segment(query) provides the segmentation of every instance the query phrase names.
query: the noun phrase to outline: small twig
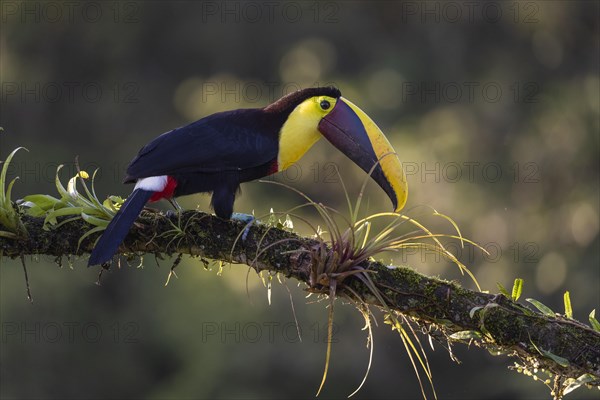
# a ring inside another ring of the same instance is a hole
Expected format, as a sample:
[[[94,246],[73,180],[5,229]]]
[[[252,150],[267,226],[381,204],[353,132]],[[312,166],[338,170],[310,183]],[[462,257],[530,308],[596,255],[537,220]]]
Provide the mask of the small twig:
[[[24,277],[25,279],[27,296],[30,303],[33,303],[33,299],[31,293],[27,270],[25,261],[24,256],[25,255],[21,255],[20,259],[21,259],[23,269],[24,273]]]
[[[109,263],[104,263],[106,264],[102,264],[100,269],[98,275],[97,281],[94,283],[98,286],[102,286],[101,282],[101,278],[103,274],[103,272],[109,269]],[[120,269],[120,259],[118,263]]]
[[[165,284],[164,286],[167,286],[169,283],[172,275],[179,279],[177,275],[174,270],[180,263],[182,259],[183,255],[183,253],[179,253],[173,264],[170,269],[170,271]]]
[[[554,378],[553,386],[553,390],[552,391],[554,400],[561,400],[563,397],[563,380],[561,376],[557,374]]]

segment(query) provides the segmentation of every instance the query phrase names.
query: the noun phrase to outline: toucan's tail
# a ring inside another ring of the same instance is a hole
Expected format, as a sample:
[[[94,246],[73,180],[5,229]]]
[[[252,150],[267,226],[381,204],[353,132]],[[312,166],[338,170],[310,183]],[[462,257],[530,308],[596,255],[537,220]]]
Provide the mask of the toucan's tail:
[[[143,208],[154,192],[141,189],[135,189],[127,199],[105,230],[92,252],[88,262],[88,267],[93,265],[102,264],[110,260],[117,251],[119,246],[123,241],[127,235],[131,226],[137,218]]]

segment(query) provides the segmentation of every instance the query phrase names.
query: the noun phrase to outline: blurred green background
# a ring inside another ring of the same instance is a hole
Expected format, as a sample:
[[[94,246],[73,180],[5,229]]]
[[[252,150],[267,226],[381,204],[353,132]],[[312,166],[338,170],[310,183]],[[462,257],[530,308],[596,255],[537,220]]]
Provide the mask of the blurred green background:
[[[369,114],[386,133],[405,164],[411,189],[407,209],[420,216],[426,204],[454,218],[464,235],[484,245],[492,255],[461,249],[459,255],[472,269],[484,290],[497,291],[497,281],[509,288],[515,276],[525,278],[524,297],[532,297],[561,312],[563,291],[570,290],[575,317],[585,322],[590,311],[599,308],[599,2],[517,2],[231,2],[189,1],[112,2],[0,2],[1,112],[0,159],[19,145],[30,150],[17,155],[9,174],[21,177],[15,188],[16,198],[33,193],[55,193],[53,182],[57,164],[66,164],[63,180],[72,175],[77,154],[84,170],[101,169],[95,185],[100,196],[129,194],[130,188],[119,184],[126,166],[141,146],[159,134],[217,111],[243,107],[261,107],[296,88],[332,84]],[[95,286],[98,269],[87,270],[85,259],[74,259],[58,268],[51,258],[27,259],[35,304],[26,301],[21,265],[15,260],[2,260],[0,286],[1,338],[0,395],[4,398],[305,398],[314,396],[324,367],[327,310],[293,281],[288,281],[304,341],[298,339],[286,287],[274,281],[271,306],[260,278],[243,266],[226,266],[221,276],[196,260],[184,260],[177,270],[179,278],[164,286],[171,262],[147,259],[143,268],[120,268],[103,275],[103,286]],[[513,361],[459,345],[454,350],[462,364],[453,363],[442,346],[428,353],[439,398],[549,398],[549,389],[505,368]],[[334,164],[355,198],[365,175],[325,141],[320,142],[291,170],[274,178],[343,211],[344,198]],[[346,397],[360,383],[369,359],[361,316],[351,306],[339,304],[336,310],[334,346],[329,377],[321,398]],[[419,386],[398,336],[383,324],[376,328],[372,373],[357,398],[420,398]],[[245,184],[235,211],[265,214],[272,208],[281,212],[301,203],[301,198],[282,188],[258,182]],[[456,279],[469,288],[474,284],[431,254],[396,255],[392,262],[411,265],[423,273]],[[369,212],[387,211],[391,205],[379,188],[368,185]],[[191,196],[180,202],[185,208],[208,207],[208,196]],[[596,393],[581,389],[575,397],[592,398]]]

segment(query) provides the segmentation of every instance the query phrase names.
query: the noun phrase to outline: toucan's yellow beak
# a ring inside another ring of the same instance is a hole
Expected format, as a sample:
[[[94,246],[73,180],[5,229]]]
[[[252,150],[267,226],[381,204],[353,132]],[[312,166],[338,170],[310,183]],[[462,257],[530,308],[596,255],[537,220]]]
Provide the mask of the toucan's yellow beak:
[[[318,128],[324,137],[353,161],[372,177],[387,194],[391,200],[396,212],[400,211],[406,203],[408,192],[408,188],[405,175],[400,160],[389,142],[377,125],[373,122],[371,118],[358,107],[347,99],[340,97],[331,111],[321,119]]]

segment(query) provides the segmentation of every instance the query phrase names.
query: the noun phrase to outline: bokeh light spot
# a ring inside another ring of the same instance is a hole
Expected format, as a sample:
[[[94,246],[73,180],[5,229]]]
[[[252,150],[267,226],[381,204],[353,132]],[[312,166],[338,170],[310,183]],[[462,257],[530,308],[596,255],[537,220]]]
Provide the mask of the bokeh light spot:
[[[570,226],[573,237],[578,245],[582,247],[586,246],[597,236],[599,228],[599,217],[597,213],[589,203],[583,203],[577,207],[573,213]]]
[[[567,267],[566,262],[563,256],[555,252],[552,252],[545,255],[540,261],[537,266],[536,273],[536,283],[538,290],[544,294],[552,294],[564,283],[567,273]]]

